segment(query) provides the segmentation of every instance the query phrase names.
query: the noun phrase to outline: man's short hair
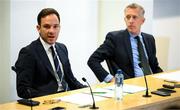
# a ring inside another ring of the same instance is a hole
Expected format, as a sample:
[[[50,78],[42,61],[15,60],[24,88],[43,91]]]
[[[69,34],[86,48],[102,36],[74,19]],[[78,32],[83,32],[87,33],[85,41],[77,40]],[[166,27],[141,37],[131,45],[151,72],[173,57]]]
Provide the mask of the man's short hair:
[[[144,16],[145,12],[144,8],[140,5],[135,3],[132,3],[130,4],[125,8],[124,12],[126,12],[127,9],[130,8],[134,9],[139,8],[141,11],[140,15],[141,13],[141,16]]]
[[[38,25],[42,24],[41,23],[41,18],[45,17],[49,15],[54,14],[58,17],[59,23],[60,21],[60,15],[59,14],[55,9],[51,8],[45,8],[41,10],[38,15],[37,18]]]

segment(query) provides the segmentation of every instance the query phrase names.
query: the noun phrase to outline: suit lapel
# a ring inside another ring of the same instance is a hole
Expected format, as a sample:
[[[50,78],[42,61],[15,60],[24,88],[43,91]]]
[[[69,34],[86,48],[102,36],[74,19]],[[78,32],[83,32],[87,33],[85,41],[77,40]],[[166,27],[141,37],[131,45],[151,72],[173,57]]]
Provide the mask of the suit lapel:
[[[126,50],[128,54],[128,56],[131,62],[131,64],[133,64],[133,60],[132,51],[130,40],[128,31],[126,30],[125,29],[124,36],[124,42],[126,43],[124,43]]]
[[[49,70],[47,71],[51,71],[50,72],[54,77],[54,74],[52,66],[46,53],[40,41],[40,39],[38,39],[37,42],[37,51],[36,51],[39,56],[39,57],[43,63],[43,65]]]
[[[65,65],[65,54],[61,47],[59,47],[61,46],[56,43],[55,45],[57,53],[59,57],[62,64],[63,68],[64,71],[64,66],[63,65]]]

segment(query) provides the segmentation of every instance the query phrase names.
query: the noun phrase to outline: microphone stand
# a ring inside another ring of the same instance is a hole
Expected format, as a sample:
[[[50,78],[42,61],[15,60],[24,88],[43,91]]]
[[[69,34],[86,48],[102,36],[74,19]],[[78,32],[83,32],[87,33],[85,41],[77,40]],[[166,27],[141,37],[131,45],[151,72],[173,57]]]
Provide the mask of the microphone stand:
[[[31,110],[33,110],[32,104],[31,93],[30,89],[28,87],[27,91],[29,95],[29,100],[31,104]]]
[[[91,94],[93,101],[93,105],[89,108],[92,109],[99,109],[99,107],[96,107],[94,98],[92,90],[90,85],[84,77],[83,76],[82,80],[87,83],[90,89]]]
[[[144,78],[146,86],[146,91],[145,95],[142,96],[144,97],[151,97],[151,95],[149,95],[149,91],[147,81],[145,73],[144,75],[144,70],[141,64],[139,62],[139,67],[140,67],[143,73]]]

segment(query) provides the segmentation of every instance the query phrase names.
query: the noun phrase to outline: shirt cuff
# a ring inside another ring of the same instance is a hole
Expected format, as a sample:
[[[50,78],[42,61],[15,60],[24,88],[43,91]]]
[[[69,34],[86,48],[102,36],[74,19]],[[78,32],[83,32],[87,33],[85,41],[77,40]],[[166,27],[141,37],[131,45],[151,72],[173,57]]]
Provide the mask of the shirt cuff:
[[[113,79],[113,76],[110,74],[109,74],[105,77],[104,82],[108,83],[109,82]]]

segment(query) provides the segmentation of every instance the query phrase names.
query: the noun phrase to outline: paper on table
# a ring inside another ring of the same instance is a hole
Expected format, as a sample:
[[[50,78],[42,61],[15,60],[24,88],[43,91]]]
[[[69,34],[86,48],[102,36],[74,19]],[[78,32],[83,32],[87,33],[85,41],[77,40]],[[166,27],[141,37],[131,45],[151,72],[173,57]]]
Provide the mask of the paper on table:
[[[61,97],[55,98],[53,99],[59,99],[65,102],[66,102],[82,105],[86,105],[94,103],[93,102],[91,94],[77,93],[78,94],[74,94]],[[98,96],[94,96],[94,98],[96,102],[99,101],[106,99],[106,98]]]
[[[153,77],[167,80],[180,82],[180,71],[176,71],[176,72],[167,73],[157,74],[153,76]]]
[[[100,96],[108,98],[110,98],[114,97],[114,91],[110,90],[112,89],[102,88],[95,88],[97,89],[93,90],[93,94],[96,96]],[[90,92],[88,91],[84,91],[86,92],[82,92],[85,93],[90,94]],[[128,93],[123,93],[123,95],[126,95]]]
[[[123,92],[126,93],[132,93],[130,94],[134,93],[146,90],[146,88],[144,87],[139,86],[135,85],[124,84],[123,87]],[[106,89],[113,90],[114,90],[115,86],[114,85],[112,86],[106,87]]]

